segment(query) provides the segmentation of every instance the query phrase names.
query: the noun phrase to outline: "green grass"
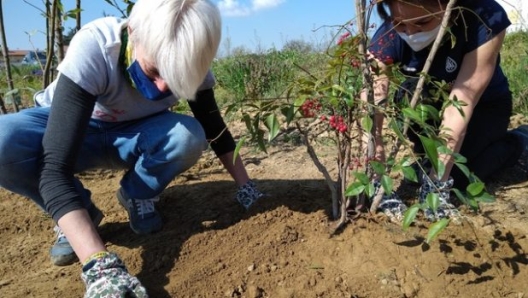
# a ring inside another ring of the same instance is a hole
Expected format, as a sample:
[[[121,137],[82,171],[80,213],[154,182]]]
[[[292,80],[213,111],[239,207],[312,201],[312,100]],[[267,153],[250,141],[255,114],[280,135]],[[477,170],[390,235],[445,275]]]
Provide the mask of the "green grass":
[[[510,33],[506,36],[501,53],[501,64],[504,71],[509,80],[510,88],[513,94],[514,100],[514,112],[519,114],[528,115],[528,44],[528,32],[524,31],[518,31],[520,32]]]
[[[216,93],[220,106],[257,97],[261,99],[285,97],[289,86],[298,78],[310,74],[317,76],[327,67],[327,61],[325,53],[289,50],[282,51],[271,49],[262,53],[253,53],[243,52],[219,59],[214,62],[212,67],[217,79]],[[506,37],[501,54],[503,72],[508,76],[514,99],[514,113],[528,115],[528,53],[528,32],[522,32],[509,33]],[[32,105],[33,92],[42,88],[42,77],[31,74],[35,67],[23,66],[12,67],[13,84],[19,91],[23,107]],[[3,99],[8,91],[6,71],[4,67],[0,72],[0,93]],[[179,106],[175,109],[186,110],[185,106]]]

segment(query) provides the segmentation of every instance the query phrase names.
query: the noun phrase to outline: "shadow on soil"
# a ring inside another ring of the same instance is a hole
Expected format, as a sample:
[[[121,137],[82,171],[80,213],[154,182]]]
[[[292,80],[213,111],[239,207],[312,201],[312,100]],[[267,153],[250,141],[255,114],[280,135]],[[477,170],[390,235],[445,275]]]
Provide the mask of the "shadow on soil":
[[[233,199],[235,195],[232,181],[199,182],[173,186],[166,189],[161,196],[161,200],[157,207],[162,214],[164,221],[164,227],[162,231],[147,237],[134,234],[129,228],[127,223],[107,223],[99,228],[103,240],[121,246],[132,248],[143,247],[142,257],[144,266],[137,276],[148,289],[152,297],[168,298],[173,296],[163,288],[169,283],[167,275],[172,270],[180,255],[182,245],[193,235],[204,231],[225,229],[243,220],[251,217],[259,213],[274,209],[280,206],[285,206],[291,210],[306,213],[310,213],[323,210],[329,215],[331,205],[330,194],[323,180],[287,180],[277,181],[267,180],[263,181],[255,180],[259,188],[267,196],[258,202],[247,211]]]

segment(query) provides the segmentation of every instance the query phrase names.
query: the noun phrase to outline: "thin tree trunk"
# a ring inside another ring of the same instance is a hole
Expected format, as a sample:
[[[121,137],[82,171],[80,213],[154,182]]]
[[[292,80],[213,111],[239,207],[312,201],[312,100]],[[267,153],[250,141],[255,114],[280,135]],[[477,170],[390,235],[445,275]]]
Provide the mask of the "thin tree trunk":
[[[48,37],[47,40],[47,47],[48,57],[46,65],[46,68],[44,72],[43,83],[43,88],[45,88],[50,84],[52,79],[51,75],[51,71],[49,71],[51,63],[53,58],[55,39],[55,32],[56,22],[59,0],[55,0],[51,3],[51,7],[49,6],[50,4],[49,0],[46,0],[46,9],[48,13],[47,30]]]
[[[65,55],[64,50],[64,43],[62,23],[62,12],[59,8],[59,6],[55,6],[55,14],[56,14],[54,18],[55,20],[55,33],[57,50],[57,54],[59,62],[63,60]]]
[[[76,0],[76,11],[77,9],[76,18],[76,32],[78,32],[81,28],[81,0]]]
[[[4,26],[3,11],[3,1],[0,1],[0,31],[2,46],[2,52],[6,66],[7,77],[7,81],[9,90],[13,90],[14,88],[10,65],[9,53],[7,45]],[[8,114],[3,100],[0,96],[0,109],[3,114]],[[16,101],[13,95],[13,106],[16,113],[19,109]]]

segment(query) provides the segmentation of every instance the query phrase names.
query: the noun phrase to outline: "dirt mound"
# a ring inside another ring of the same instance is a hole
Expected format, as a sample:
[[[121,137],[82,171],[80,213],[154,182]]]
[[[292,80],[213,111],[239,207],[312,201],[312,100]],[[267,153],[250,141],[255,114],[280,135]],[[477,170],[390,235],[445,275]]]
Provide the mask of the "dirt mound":
[[[322,177],[309,158],[304,147],[287,146],[272,149],[268,155],[245,150],[244,160],[250,173],[267,197],[246,213],[234,200],[235,185],[211,153],[206,154],[196,166],[175,180],[162,195],[159,207],[166,224],[161,232],[147,237],[136,235],[129,229],[126,212],[118,204],[115,194],[122,172],[108,171],[87,172],[79,176],[93,194],[93,200],[106,215],[100,227],[100,232],[109,249],[118,253],[128,266],[129,270],[140,278],[153,297],[470,297],[522,297],[528,294],[528,259],[524,250],[528,247],[527,233],[528,186],[522,173],[512,170],[497,176],[497,183],[490,186],[497,198],[497,203],[483,205],[479,215],[463,212],[466,216],[461,226],[450,225],[430,246],[424,243],[428,224],[419,222],[406,231],[381,216],[363,216],[348,225],[337,235],[330,237],[328,231],[331,205],[330,194]],[[53,222],[28,200],[0,189],[0,250],[0,292],[2,297],[81,297],[84,293],[79,264],[67,267],[56,267],[50,264],[48,251],[53,241]],[[332,153],[322,160],[332,168]]]

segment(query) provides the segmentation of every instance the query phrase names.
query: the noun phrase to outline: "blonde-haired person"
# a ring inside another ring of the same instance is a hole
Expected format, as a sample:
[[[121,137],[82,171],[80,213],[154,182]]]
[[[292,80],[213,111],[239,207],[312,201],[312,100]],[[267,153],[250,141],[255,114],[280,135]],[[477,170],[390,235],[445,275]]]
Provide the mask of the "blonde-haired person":
[[[448,82],[450,98],[465,102],[461,107],[462,113],[453,105],[446,107],[441,120],[434,124],[446,138],[447,147],[454,153],[459,153],[467,159],[467,168],[485,182],[501,169],[518,164],[528,171],[528,126],[522,126],[512,131],[507,131],[512,111],[512,97],[507,78],[500,67],[500,53],[507,27],[511,24],[504,9],[494,0],[457,0],[444,39],[433,60],[428,74],[433,80]],[[382,68],[397,67],[407,78],[396,94],[394,101],[410,100],[433,43],[441,27],[448,0],[383,0],[377,2],[377,10],[383,22],[374,35],[369,50]],[[424,203],[429,192],[439,193],[440,205],[437,210],[424,209],[425,216],[432,221],[447,217],[458,217],[458,210],[451,200],[450,191],[454,187],[464,191],[469,182],[463,172],[455,166],[451,154],[440,154],[440,160],[445,166],[445,173],[440,177],[427,162],[422,145],[416,133],[420,131],[420,127],[411,127],[408,137],[414,144],[414,151],[420,156],[427,171],[420,176],[419,201]],[[392,217],[401,219],[406,207],[394,192],[391,196],[385,196],[380,205],[380,210]],[[387,76],[382,75],[376,78],[375,101],[379,102],[388,98],[389,82]],[[441,100],[433,101],[428,90],[431,85],[426,85],[421,99],[425,104],[434,105],[439,111],[445,102]],[[375,134],[378,158],[385,159],[381,130]],[[380,114],[376,116],[380,128],[384,116]]]
[[[236,198],[246,209],[262,195],[250,180],[239,155],[234,161],[235,143],[222,118],[213,93],[214,77],[209,70],[217,51],[221,36],[221,19],[217,7],[208,0],[138,0],[134,6],[128,19],[106,17],[87,23],[73,38],[65,58],[58,68],[59,76],[48,88],[34,96],[38,107],[0,117],[0,147],[0,186],[31,199],[48,212],[57,223],[57,240],[51,250],[52,262],[57,265],[68,265],[79,259],[83,264],[82,277],[87,287],[86,297],[121,296],[129,292],[138,297],[147,297],[146,291],[139,281],[127,272],[126,267],[115,253],[108,252],[96,229],[104,215],[91,201],[89,192],[73,174],[93,168],[125,169],[117,194],[118,199],[128,212],[131,230],[139,234],[153,233],[162,229],[162,220],[155,206],[158,196],[175,177],[195,164],[211,139],[210,145],[238,186]],[[180,99],[187,99],[195,118],[168,110]]]

